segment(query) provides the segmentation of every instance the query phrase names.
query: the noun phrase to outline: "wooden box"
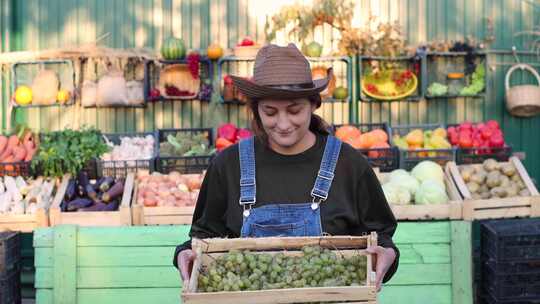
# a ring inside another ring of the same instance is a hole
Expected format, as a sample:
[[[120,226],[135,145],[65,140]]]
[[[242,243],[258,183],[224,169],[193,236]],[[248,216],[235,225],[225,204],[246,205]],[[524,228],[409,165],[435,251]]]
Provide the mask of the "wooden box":
[[[35,228],[48,227],[49,225],[49,211],[43,208],[38,208],[34,214],[21,214],[17,215],[7,214],[0,214],[0,231],[8,231],[33,232]],[[61,190],[61,183],[55,182],[55,188],[56,192],[50,205],[52,207],[57,199],[61,199],[61,196],[58,195]]]
[[[415,204],[413,203],[406,205],[389,204],[397,220],[430,220],[453,219],[462,219],[462,205],[461,198],[457,189],[449,176],[445,174],[445,182],[447,194],[450,200],[447,204]],[[391,173],[382,173],[377,170],[375,170],[381,184],[385,182]]]
[[[526,187],[532,195],[525,197],[520,196],[501,198],[479,199],[473,199],[472,196],[460,174],[458,166],[453,162],[447,163],[446,171],[451,177],[463,199],[463,220],[469,220],[492,219],[502,218],[525,217],[535,217],[540,216],[540,196],[523,165],[517,157],[510,157],[509,162],[513,164]],[[481,164],[474,164],[472,165],[463,165],[459,166],[481,166]]]
[[[193,239],[192,247],[196,254],[192,274],[188,286],[184,285],[182,296],[183,303],[189,304],[200,303],[232,303],[236,304],[269,303],[295,303],[332,301],[333,302],[376,303],[376,297],[375,276],[373,270],[373,262],[371,256],[365,252],[365,248],[378,243],[376,233],[372,231],[371,235],[363,236],[310,237],[286,237],[223,239]],[[367,255],[366,276],[365,285],[357,286],[272,289],[252,291],[197,292],[198,276],[202,266],[210,263],[214,257],[221,255],[232,249],[258,251],[274,254],[281,252],[287,255],[295,255],[302,247],[309,245],[318,245],[322,247],[337,250],[345,256],[362,255]]]
[[[191,225],[195,206],[187,206],[183,207],[171,206],[163,206],[147,207],[138,201],[138,181],[135,184],[135,189],[133,195],[132,209],[133,223],[135,225]],[[184,174],[184,176],[188,176],[191,174]],[[193,202],[194,205],[197,202]],[[198,174],[193,174],[194,176]]]
[[[130,205],[134,184],[134,173],[129,172],[126,177],[122,199],[119,207],[117,211],[106,211],[84,212],[62,212],[60,206],[68,184],[69,178],[64,179],[57,194],[60,195],[59,199],[55,199],[50,209],[50,225],[53,226],[65,224],[70,224],[84,226],[131,226],[132,222],[132,218]]]

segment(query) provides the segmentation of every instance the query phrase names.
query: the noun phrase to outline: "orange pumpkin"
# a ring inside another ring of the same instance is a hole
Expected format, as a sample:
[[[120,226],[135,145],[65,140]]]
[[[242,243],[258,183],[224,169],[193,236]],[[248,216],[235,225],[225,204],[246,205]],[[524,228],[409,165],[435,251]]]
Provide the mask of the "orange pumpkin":
[[[335,136],[339,139],[344,142],[349,142],[353,139],[357,138],[361,136],[361,131],[357,128],[353,126],[347,125],[345,125],[338,128],[335,133]]]
[[[376,151],[369,151],[368,153],[368,157],[373,158],[386,157],[386,151],[374,150]],[[390,147],[388,143],[384,142],[375,142],[371,147],[372,149],[381,148],[388,148]]]
[[[216,60],[223,56],[223,51],[222,47],[216,44],[211,44],[213,45],[208,46],[207,51],[207,57],[212,60]]]
[[[386,132],[384,130],[380,129],[375,129],[369,132],[370,133],[375,137],[375,138],[377,142],[387,143],[388,141],[388,136]]]
[[[323,99],[327,98],[332,97],[334,91],[336,87],[336,79],[333,73],[332,76],[326,89],[321,92],[320,94]],[[325,78],[327,77],[327,67],[322,66],[312,67],[312,78],[313,80]]]

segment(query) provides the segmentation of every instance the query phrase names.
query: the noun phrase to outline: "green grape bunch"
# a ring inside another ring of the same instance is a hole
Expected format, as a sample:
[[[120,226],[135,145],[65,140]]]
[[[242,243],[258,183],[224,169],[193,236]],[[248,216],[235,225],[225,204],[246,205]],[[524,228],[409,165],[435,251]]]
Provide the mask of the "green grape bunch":
[[[261,252],[252,252],[248,250],[232,250],[216,258],[208,265],[203,266],[198,277],[198,292],[239,291],[250,291],[272,289],[316,287],[357,286],[364,285],[366,277],[366,267],[367,261],[366,256],[358,255],[346,258],[328,249],[317,246],[304,246],[299,254],[294,256],[281,253],[273,254]]]

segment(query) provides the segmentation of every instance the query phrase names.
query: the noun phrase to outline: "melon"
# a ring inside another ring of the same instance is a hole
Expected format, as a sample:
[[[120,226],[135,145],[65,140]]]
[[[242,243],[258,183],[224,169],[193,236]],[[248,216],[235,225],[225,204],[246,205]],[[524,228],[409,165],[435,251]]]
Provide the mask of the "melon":
[[[186,54],[186,50],[184,42],[182,39],[172,37],[168,37],[163,43],[161,49],[161,53],[164,59],[169,60],[176,60],[184,58]]]

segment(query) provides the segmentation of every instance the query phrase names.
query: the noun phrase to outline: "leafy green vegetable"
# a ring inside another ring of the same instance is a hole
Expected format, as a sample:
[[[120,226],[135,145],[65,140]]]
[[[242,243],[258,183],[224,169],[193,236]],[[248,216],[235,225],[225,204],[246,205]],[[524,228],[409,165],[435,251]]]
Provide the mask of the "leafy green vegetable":
[[[32,164],[33,168],[40,167],[43,171],[43,176],[61,177],[64,173],[69,173],[75,176],[85,165],[89,161],[100,156],[109,150],[109,148],[104,141],[99,130],[91,127],[84,127],[80,130],[76,130],[66,129],[62,131],[51,132],[43,135],[37,155],[34,158]]]
[[[483,64],[478,64],[475,69],[471,77],[471,81],[472,80],[470,85],[465,87],[460,91],[460,95],[469,96],[476,95],[483,91],[485,87],[485,79],[484,81],[485,73],[485,68]]]
[[[160,156],[168,157],[181,156],[204,156],[213,154],[216,151],[207,146],[208,141],[207,134],[203,132],[196,134],[192,134],[184,132],[178,132],[175,136],[171,135],[172,134],[168,135],[165,142],[160,143]]]
[[[433,82],[427,89],[430,96],[437,96],[446,95],[448,92],[448,86],[445,85],[437,82]]]

